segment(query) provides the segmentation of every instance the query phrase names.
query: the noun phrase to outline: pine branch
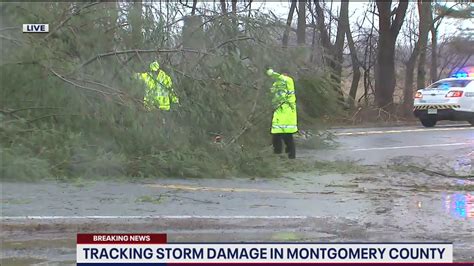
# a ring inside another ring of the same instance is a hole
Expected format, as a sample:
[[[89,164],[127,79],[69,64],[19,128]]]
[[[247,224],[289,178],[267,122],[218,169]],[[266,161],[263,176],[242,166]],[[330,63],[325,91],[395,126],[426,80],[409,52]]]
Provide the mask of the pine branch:
[[[205,52],[196,50],[188,49],[135,49],[133,50],[127,50],[110,52],[99,54],[91,58],[80,65],[77,69],[72,72],[74,72],[79,69],[84,67],[93,62],[99,59],[101,59],[105,57],[123,54],[129,54],[133,53],[137,54],[144,53],[170,53],[183,52],[201,54],[208,54]]]
[[[39,106],[41,107],[28,107],[16,109],[8,111],[9,114],[11,114],[22,111],[28,110],[45,109],[62,109],[62,107],[43,107]]]
[[[40,117],[34,118],[30,120],[27,121],[28,125],[30,123],[32,123],[39,120],[51,117],[62,116],[83,116],[83,114],[47,114],[49,115],[45,115]]]
[[[43,66],[46,68],[57,77],[65,82],[70,84],[76,87],[91,91],[99,93],[105,95],[115,95],[112,93],[110,93],[99,90],[81,85],[74,82],[66,78],[55,71],[51,68],[50,68]]]
[[[225,41],[211,49],[210,50],[210,51],[214,51],[229,43],[231,43],[239,41],[250,40],[254,40],[255,42],[255,38],[247,36],[242,36],[240,37],[239,37]]]
[[[101,2],[94,2],[83,6],[75,12],[59,23],[59,25],[53,30],[46,35],[43,39],[43,41],[47,40],[50,36],[61,28],[73,17],[81,13],[83,10],[96,5],[100,3]]]

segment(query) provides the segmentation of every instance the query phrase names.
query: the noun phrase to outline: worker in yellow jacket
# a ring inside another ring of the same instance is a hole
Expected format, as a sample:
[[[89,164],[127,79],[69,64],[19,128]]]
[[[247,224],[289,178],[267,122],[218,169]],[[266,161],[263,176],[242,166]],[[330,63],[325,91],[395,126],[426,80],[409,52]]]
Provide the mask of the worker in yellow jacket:
[[[171,103],[179,104],[179,100],[173,89],[173,85],[170,76],[165,73],[160,67],[158,62],[155,61],[150,64],[150,71],[143,73],[138,73],[137,78],[144,82],[146,86],[144,98],[144,105],[147,110],[152,110],[158,107],[160,110],[169,111],[171,108]]]
[[[271,92],[273,96],[272,102],[274,113],[273,111],[272,125],[271,130],[273,147],[276,154],[282,153],[282,142],[284,142],[286,146],[285,150],[290,159],[294,159],[296,154],[295,144],[294,143],[293,134],[298,131],[297,124],[296,95],[295,96],[294,80],[285,73],[280,74],[270,69],[267,70],[267,75],[271,77],[275,80],[271,89]]]

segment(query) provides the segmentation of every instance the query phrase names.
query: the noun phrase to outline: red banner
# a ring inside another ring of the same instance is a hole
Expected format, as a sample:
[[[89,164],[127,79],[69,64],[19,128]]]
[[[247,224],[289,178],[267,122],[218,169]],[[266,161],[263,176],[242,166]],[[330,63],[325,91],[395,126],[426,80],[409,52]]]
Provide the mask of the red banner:
[[[105,234],[99,233],[101,234],[77,234],[77,244],[163,244],[167,242],[167,234],[145,234],[147,233],[139,234],[111,234],[109,233]]]

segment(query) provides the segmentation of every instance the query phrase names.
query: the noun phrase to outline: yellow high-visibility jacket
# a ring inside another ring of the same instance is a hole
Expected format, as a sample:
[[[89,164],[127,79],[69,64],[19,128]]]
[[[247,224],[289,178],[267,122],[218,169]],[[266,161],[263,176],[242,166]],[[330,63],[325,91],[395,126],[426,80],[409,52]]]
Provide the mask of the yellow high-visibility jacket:
[[[143,81],[146,86],[144,98],[144,106],[149,110],[156,108],[163,110],[169,111],[172,103],[179,103],[179,100],[172,87],[172,81],[169,75],[166,74],[163,70],[159,70],[159,71],[155,78],[152,73],[138,73],[137,78]]]
[[[273,95],[272,103],[274,108],[272,123],[271,134],[281,133],[295,133],[298,131],[297,124],[296,96],[295,93],[294,82],[292,78],[288,76],[274,72],[271,76],[276,80],[273,84],[271,91]]]

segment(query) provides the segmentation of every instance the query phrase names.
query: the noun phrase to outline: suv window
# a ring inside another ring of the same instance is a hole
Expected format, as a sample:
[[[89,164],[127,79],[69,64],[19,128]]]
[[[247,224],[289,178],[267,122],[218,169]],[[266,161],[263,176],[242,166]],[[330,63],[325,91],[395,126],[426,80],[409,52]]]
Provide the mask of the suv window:
[[[428,87],[426,88],[429,89],[448,89],[452,87],[464,88],[465,87],[472,81],[470,80],[450,80],[446,81],[439,81],[434,83]]]

